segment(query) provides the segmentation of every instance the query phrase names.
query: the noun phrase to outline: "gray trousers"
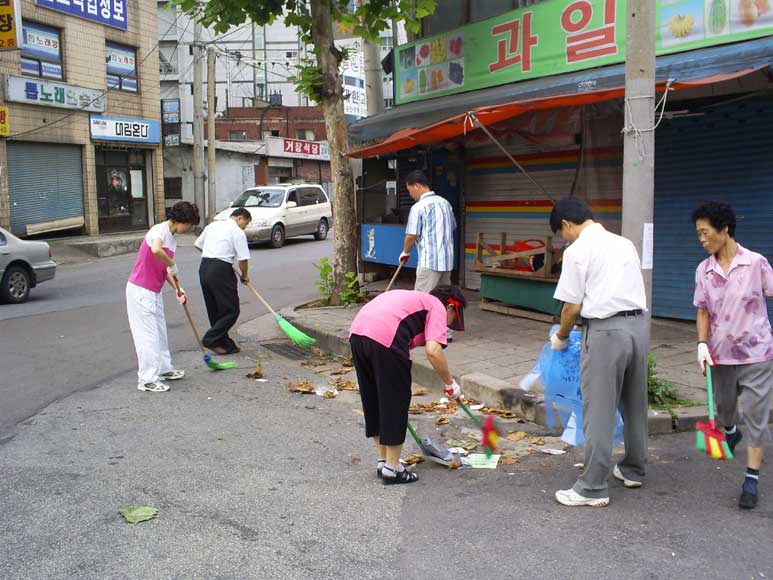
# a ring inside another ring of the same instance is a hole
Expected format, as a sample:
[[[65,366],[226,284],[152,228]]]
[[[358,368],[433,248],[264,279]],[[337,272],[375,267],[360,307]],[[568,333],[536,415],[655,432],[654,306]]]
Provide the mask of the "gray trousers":
[[[585,438],[585,456],[584,471],[575,484],[574,490],[585,497],[594,498],[608,497],[608,478],[612,469],[611,458],[613,447],[616,408],[620,410],[624,423],[625,456],[618,464],[621,471],[628,479],[642,481],[645,472],[648,438],[647,362],[649,339],[645,315],[633,316],[617,316],[606,319],[589,319],[584,333],[581,360],[581,389],[583,400],[583,426]]]
[[[738,418],[742,418],[747,428],[746,439],[750,447],[762,447],[770,441],[769,423],[771,395],[771,386],[773,382],[773,361],[762,362],[739,365],[716,365],[712,370],[713,385],[719,423],[723,426],[730,427],[735,424]]]
[[[416,277],[414,290],[426,293],[428,293],[440,285],[451,285],[451,271],[442,272],[420,267],[416,268]]]

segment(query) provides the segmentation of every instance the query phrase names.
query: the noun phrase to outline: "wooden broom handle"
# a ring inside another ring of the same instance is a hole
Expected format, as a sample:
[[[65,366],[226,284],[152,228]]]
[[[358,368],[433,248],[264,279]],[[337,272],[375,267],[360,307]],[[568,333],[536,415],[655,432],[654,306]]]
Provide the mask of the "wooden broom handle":
[[[186,302],[182,304],[184,310],[202,353],[206,355],[206,351],[199,334],[196,328]],[[181,293],[181,288],[177,276],[171,276],[178,294]]]
[[[393,275],[385,291],[386,293],[390,290],[394,283],[404,263],[402,260],[400,260],[398,266]]]
[[[255,295],[271,313],[275,316],[277,316],[276,312],[272,309],[272,308],[258,292],[251,283],[246,284]]]

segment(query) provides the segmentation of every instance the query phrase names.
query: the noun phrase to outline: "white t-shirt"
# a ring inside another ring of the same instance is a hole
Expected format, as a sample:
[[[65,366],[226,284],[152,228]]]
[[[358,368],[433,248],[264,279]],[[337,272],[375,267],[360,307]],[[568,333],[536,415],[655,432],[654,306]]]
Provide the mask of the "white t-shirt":
[[[158,238],[162,239],[163,247],[169,249],[174,254],[176,251],[176,237],[170,232],[168,221],[164,221],[151,227],[146,234],[145,239],[146,243],[151,247],[154,240]]]
[[[232,218],[221,221],[216,221],[206,227],[195,242],[195,246],[202,251],[202,258],[209,258],[218,259],[228,263],[233,263],[235,257],[238,261],[249,260],[250,254],[247,238],[244,232]]]
[[[584,229],[578,238],[564,251],[562,270],[554,298],[561,301],[576,304],[582,304],[581,316],[585,318],[598,319],[608,318],[619,312],[634,310],[646,310],[646,296],[639,257],[633,244],[627,239],[607,231],[598,223],[593,223]]]

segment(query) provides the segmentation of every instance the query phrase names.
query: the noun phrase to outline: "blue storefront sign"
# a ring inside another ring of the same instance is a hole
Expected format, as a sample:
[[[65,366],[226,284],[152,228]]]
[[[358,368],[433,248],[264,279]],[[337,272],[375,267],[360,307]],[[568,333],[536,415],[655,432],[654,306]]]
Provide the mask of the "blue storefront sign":
[[[126,11],[127,5],[127,0],[34,0],[37,5],[109,26],[124,30],[128,28]]]
[[[90,131],[92,140],[107,141],[139,142],[144,143],[160,143],[161,139],[160,123],[154,120],[105,116],[99,115],[90,115]]]

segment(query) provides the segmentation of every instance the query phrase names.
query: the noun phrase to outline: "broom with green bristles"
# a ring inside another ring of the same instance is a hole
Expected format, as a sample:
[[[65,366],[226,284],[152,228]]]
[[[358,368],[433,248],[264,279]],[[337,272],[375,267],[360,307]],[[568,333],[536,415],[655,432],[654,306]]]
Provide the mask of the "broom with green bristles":
[[[268,310],[272,313],[279,328],[296,346],[307,348],[313,346],[316,342],[315,338],[310,337],[298,329],[276,312],[258,292],[250,282],[247,285]]]

